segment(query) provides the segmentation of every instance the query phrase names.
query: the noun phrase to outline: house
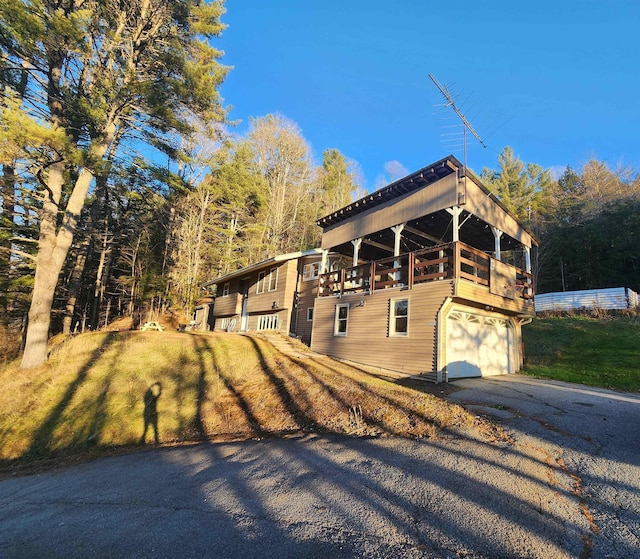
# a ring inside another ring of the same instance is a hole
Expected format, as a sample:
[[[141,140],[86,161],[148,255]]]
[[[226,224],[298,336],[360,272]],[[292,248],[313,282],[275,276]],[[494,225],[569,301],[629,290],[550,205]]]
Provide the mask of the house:
[[[296,336],[306,343],[310,343],[315,299],[317,294],[319,270],[323,253],[319,248],[306,251],[279,255],[227,274],[205,283],[202,287],[215,291],[215,297],[197,306],[195,320],[202,330],[225,331],[237,332],[275,330]],[[332,260],[329,256],[329,266],[338,260]]]
[[[323,229],[318,292],[313,311],[312,349],[338,358],[394,371],[404,375],[424,375],[435,380],[513,373],[519,370],[523,362],[521,327],[534,316],[531,252],[538,242],[489,190],[453,156],[449,156],[321,218],[317,223]],[[328,267],[329,253],[342,255],[350,261],[348,266],[332,270]]]

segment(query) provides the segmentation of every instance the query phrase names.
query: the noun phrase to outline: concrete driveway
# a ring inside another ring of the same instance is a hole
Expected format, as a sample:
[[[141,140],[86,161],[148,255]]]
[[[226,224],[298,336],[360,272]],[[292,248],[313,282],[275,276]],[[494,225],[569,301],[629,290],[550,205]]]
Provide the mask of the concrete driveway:
[[[477,407],[478,412],[500,416],[513,436],[514,444],[493,444],[468,433],[453,433],[441,440],[410,441],[392,438],[366,439],[310,435],[296,438],[165,448],[101,460],[64,470],[0,482],[0,557],[267,557],[341,557],[594,558],[639,556],[640,469],[638,463],[638,424],[640,408],[639,397],[514,377],[456,381],[457,391],[447,396]]]

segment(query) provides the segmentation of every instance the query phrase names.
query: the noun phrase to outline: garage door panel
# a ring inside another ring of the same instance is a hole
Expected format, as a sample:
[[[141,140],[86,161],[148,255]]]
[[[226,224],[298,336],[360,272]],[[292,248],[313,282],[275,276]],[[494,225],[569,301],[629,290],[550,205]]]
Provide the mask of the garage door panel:
[[[473,376],[486,376],[502,374],[508,374],[511,368],[512,336],[506,320],[474,313],[455,311],[448,316],[446,324],[447,330],[446,338],[447,342],[447,370],[448,378],[461,378]]]

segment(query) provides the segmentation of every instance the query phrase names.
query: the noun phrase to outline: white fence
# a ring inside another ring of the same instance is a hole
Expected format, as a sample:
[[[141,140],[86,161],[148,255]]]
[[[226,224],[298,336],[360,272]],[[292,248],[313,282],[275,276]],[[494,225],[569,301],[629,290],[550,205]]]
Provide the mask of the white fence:
[[[550,311],[564,311],[596,308],[605,310],[635,308],[639,303],[638,294],[630,289],[626,288],[610,288],[606,289],[584,290],[576,291],[558,292],[542,294],[536,294],[535,299],[535,308],[536,312]]]

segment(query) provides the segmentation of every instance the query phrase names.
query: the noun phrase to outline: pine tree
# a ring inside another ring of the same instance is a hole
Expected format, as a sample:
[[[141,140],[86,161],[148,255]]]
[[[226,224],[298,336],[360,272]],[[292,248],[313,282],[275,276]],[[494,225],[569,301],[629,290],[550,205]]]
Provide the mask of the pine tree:
[[[228,71],[218,63],[222,53],[210,45],[209,40],[222,32],[223,1],[131,0],[125,3],[114,0],[52,3],[45,0],[7,0],[0,5],[0,49],[3,58],[18,68],[25,68],[33,78],[28,84],[16,114],[34,126],[38,123],[52,135],[49,142],[40,145],[30,144],[22,155],[34,169],[42,202],[39,212],[39,239],[26,345],[21,365],[24,369],[38,365],[46,359],[46,346],[56,285],[72,243],[89,189],[98,174],[107,172],[122,139],[145,141],[170,154],[176,151],[175,136],[191,132],[189,115],[210,122],[224,120],[224,113],[217,90]]]

